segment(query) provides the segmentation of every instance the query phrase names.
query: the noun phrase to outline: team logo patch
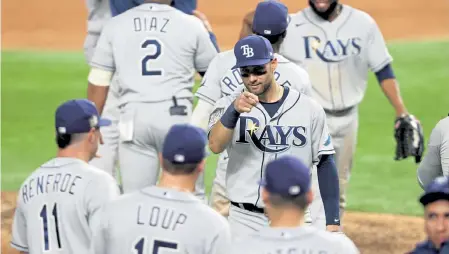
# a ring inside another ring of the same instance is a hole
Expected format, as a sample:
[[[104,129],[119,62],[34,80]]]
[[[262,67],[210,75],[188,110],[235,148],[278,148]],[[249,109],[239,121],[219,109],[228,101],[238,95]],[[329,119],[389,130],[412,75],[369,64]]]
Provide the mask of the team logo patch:
[[[249,47],[249,45],[243,45],[244,46],[241,46],[242,51],[243,49],[243,55],[247,57],[245,58],[250,58],[250,57],[254,56],[253,48]]]
[[[211,114],[209,120],[209,125],[210,127],[216,123],[221,117],[224,114],[225,110],[224,108],[218,108],[214,110]]]

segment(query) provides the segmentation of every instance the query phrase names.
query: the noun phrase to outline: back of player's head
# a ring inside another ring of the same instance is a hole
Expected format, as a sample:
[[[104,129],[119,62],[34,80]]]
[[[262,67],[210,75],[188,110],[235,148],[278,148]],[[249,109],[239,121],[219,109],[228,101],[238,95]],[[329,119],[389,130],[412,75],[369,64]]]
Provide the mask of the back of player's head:
[[[95,105],[90,101],[86,99],[72,99],[74,100],[69,100],[61,104],[57,109],[55,113],[55,127],[57,144],[59,148],[65,148],[69,145],[78,140],[82,133],[83,134],[89,133],[92,129],[98,129],[102,126],[107,126],[111,124],[111,121],[100,117]]]
[[[204,161],[207,155],[207,137],[205,131],[192,125],[186,124],[176,124],[171,127],[166,136],[163,143],[162,154],[162,165],[163,169],[171,174],[192,174],[197,169],[198,165]]]
[[[285,37],[287,28],[290,21],[290,18],[288,14],[288,7],[282,3],[276,0],[267,0],[259,3],[256,8],[253,21],[252,29],[254,34],[260,35],[268,39],[272,45],[280,41],[280,39]]]
[[[283,156],[267,164],[264,177],[261,184],[269,195],[268,199],[270,204],[273,206],[293,205],[304,210],[310,201],[308,196],[311,186],[310,169],[298,159],[292,156]]]

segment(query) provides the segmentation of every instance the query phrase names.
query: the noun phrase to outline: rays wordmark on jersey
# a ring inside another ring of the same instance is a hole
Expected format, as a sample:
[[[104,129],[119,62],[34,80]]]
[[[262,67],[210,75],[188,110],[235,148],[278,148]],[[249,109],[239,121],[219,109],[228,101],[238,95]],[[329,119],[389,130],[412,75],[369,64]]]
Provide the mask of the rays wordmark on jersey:
[[[310,59],[316,57],[320,59],[325,62],[339,62],[343,61],[347,58],[352,56],[356,56],[360,54],[362,49],[360,45],[361,45],[361,39],[357,37],[352,38],[331,40],[326,41],[317,36],[303,36],[304,40],[305,54],[306,59]]]
[[[249,144],[251,143],[261,151],[263,152],[276,153],[284,152],[293,146],[297,147],[301,147],[305,146],[307,142],[306,133],[306,128],[302,126],[274,125],[266,125],[262,127],[258,119],[250,116],[240,116],[239,137],[236,141],[237,144]]]

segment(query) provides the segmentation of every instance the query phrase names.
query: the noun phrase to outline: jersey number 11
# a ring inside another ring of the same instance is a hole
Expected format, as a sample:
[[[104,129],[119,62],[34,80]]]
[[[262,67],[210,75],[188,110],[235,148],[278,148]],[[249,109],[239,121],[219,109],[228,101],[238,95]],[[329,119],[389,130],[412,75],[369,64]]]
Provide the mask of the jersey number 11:
[[[42,208],[40,212],[40,217],[43,224],[43,232],[44,244],[44,248],[45,252],[50,250],[49,231],[49,222],[48,217],[49,219],[49,214],[47,208],[47,204],[45,204]],[[51,212],[51,214],[54,220],[55,231],[57,239],[58,249],[62,249],[60,236],[59,232],[57,204],[55,203]]]

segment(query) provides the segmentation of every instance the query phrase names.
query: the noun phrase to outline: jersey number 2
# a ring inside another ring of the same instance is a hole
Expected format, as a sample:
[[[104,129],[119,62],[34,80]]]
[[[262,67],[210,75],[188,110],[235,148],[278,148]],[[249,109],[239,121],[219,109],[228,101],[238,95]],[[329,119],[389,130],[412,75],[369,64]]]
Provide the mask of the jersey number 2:
[[[159,254],[160,249],[165,248],[172,250],[176,250],[179,248],[178,247],[177,243],[170,242],[158,240],[154,240],[153,243],[152,254]],[[144,254],[144,250],[145,238],[143,237],[135,244],[134,249],[135,251],[136,249],[136,254]]]
[[[45,204],[42,208],[40,212],[40,217],[42,221],[43,225],[44,244],[44,248],[45,252],[50,250],[49,233],[49,222],[48,217],[49,214],[47,208],[47,204]],[[55,203],[51,212],[51,214],[53,217],[54,221],[55,231],[57,239],[58,249],[62,249],[60,236],[59,232],[57,204]]]
[[[141,46],[142,49],[145,49],[151,46],[155,48],[155,50],[153,54],[146,55],[142,60],[141,63],[142,75],[145,76],[157,76],[162,75],[162,71],[160,70],[149,70],[148,66],[148,62],[151,60],[155,60],[156,59],[161,55],[162,51],[161,44],[158,40],[152,39],[148,39],[143,42]]]

